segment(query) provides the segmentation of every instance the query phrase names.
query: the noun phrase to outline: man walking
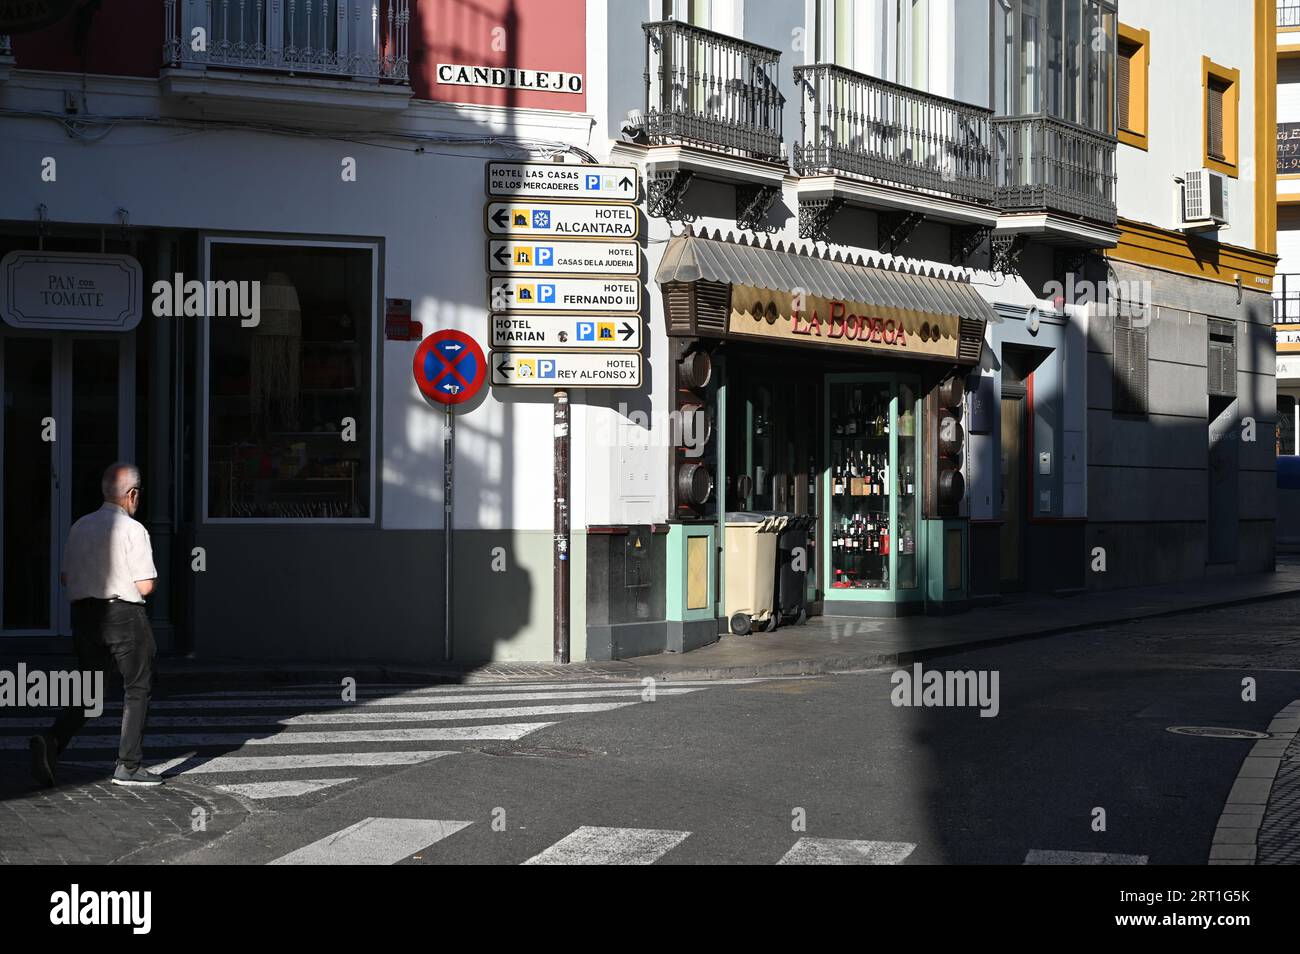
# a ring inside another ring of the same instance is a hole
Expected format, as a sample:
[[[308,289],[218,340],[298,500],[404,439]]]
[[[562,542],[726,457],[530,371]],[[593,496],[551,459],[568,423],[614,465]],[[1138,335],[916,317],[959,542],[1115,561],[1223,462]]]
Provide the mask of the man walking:
[[[162,784],[162,778],[142,767],[142,740],[152,685],[152,664],[156,649],[143,601],[153,590],[157,575],[147,529],[133,518],[138,508],[141,491],[141,474],[135,466],[121,462],[110,465],[102,479],[103,506],[73,523],[68,539],[62,578],[72,604],[72,625],[75,650],[82,670],[105,671],[114,662],[125,686],[118,762],[112,778],[114,784],[150,786]],[[53,785],[56,759],[87,721],[83,708],[74,707],[63,710],[50,731],[33,736],[30,743],[33,776],[43,785]]]

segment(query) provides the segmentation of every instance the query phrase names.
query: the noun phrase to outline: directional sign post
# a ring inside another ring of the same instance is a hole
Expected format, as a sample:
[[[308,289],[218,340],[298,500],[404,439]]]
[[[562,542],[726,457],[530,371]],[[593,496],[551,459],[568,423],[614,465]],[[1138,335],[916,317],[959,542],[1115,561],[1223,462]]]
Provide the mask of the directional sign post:
[[[486,377],[488,363],[481,348],[471,336],[458,330],[445,330],[426,337],[417,348],[413,360],[413,376],[418,388],[425,397],[445,406],[444,441],[444,488],[443,493],[444,527],[444,658],[449,662],[452,658],[452,561],[454,458],[454,406],[470,399],[481,390]]]
[[[598,354],[583,352],[568,354],[529,352],[494,352],[492,358],[492,384],[519,387],[572,388],[635,388],[641,385],[641,355],[636,353],[618,353]]]
[[[561,164],[544,162],[488,162],[487,167],[487,192],[490,196],[552,198],[634,202],[638,199],[638,173],[635,167]]]
[[[569,202],[550,202],[521,199],[513,202],[489,202],[486,207],[486,226],[489,234],[517,236],[549,236],[568,238],[613,238],[636,239],[639,228],[639,214],[636,206]]]
[[[487,201],[484,212],[491,316],[492,384],[505,387],[544,387],[554,391],[554,523],[553,548],[554,662],[569,662],[569,388],[641,386],[641,309],[639,175],[633,166],[578,165],[559,162],[488,162],[485,170]],[[518,347],[547,350],[512,351]]]
[[[642,320],[639,315],[582,316],[558,315],[526,315],[494,314],[491,319],[491,348],[496,349],[511,349],[515,348],[581,350],[640,350]]]

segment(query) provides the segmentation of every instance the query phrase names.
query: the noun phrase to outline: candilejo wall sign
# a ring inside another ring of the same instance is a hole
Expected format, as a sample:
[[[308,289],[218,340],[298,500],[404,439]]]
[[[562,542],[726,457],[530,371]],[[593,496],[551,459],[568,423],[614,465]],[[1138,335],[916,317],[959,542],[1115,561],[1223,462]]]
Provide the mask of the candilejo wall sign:
[[[803,295],[800,308],[796,310],[793,293],[733,285],[729,334],[770,339],[774,338],[810,345],[850,349],[866,349],[904,356],[955,358],[957,354],[959,323],[957,316],[923,314],[889,307]]]

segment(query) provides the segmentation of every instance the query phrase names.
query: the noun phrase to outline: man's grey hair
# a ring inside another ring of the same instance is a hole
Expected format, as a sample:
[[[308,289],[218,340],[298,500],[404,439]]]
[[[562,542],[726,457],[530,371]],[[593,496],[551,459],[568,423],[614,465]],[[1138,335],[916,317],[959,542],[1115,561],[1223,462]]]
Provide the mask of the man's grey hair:
[[[108,467],[104,473],[101,483],[102,495],[105,500],[115,500],[126,496],[131,489],[137,487],[141,481],[141,474],[136,466],[127,462],[115,462]]]

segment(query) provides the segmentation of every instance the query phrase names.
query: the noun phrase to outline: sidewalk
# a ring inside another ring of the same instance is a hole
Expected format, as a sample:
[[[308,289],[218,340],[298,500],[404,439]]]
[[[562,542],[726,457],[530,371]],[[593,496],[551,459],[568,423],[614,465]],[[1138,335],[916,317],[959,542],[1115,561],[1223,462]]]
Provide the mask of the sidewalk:
[[[541,663],[490,663],[462,666],[361,663],[353,665],[196,661],[182,657],[161,657],[158,663],[159,683],[168,686],[222,682],[287,683],[307,680],[336,681],[351,675],[361,682],[518,682],[568,680],[636,680],[649,677],[663,681],[816,674],[898,666],[958,650],[1200,610],[1300,595],[1300,561],[1286,559],[1274,573],[1078,595],[1065,598],[1032,596],[951,616],[890,619],[818,617],[806,624],[743,637],[723,636],[718,643],[684,654],[662,654],[609,662]],[[66,666],[63,657],[25,657],[28,666]],[[17,662],[0,657],[0,668]]]

